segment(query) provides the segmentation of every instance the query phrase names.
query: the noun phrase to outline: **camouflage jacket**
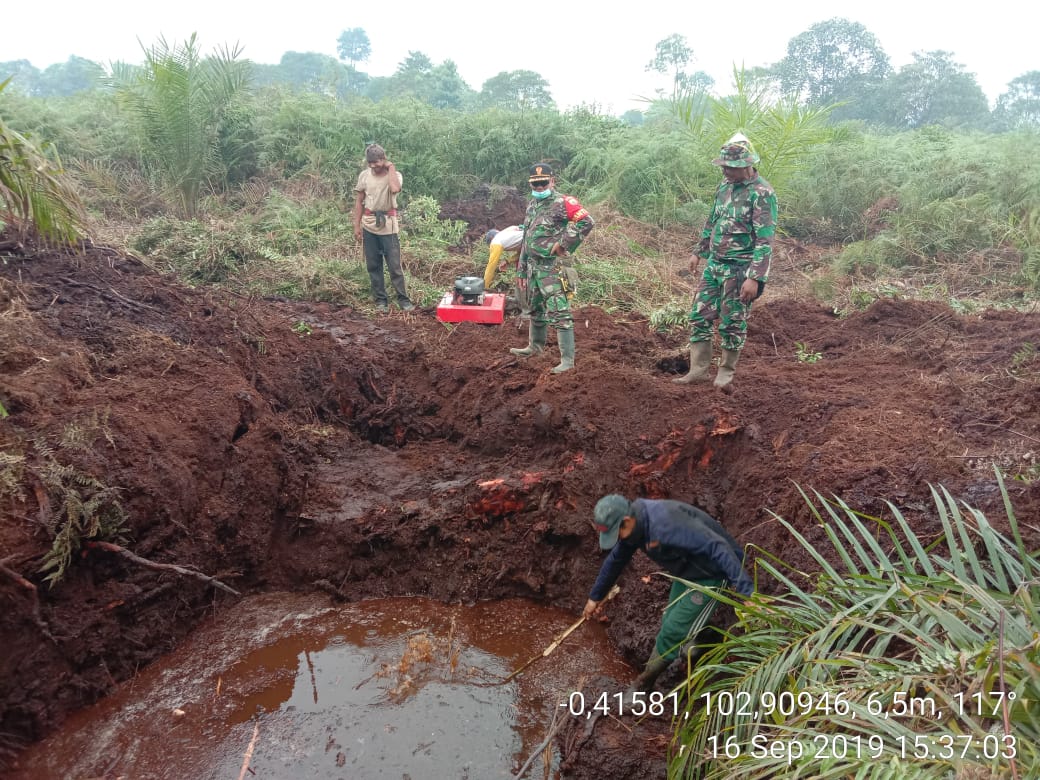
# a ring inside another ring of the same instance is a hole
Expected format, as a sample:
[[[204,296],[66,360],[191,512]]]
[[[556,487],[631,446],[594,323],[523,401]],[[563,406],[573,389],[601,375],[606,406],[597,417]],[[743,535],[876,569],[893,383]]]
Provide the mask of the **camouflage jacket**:
[[[714,205],[703,230],[697,253],[700,257],[726,263],[749,263],[747,278],[764,282],[768,281],[772,251],[772,243],[777,223],[777,199],[771,185],[759,175],[750,181],[734,183],[723,182],[717,190]]]
[[[555,264],[556,260],[551,254],[552,247],[558,242],[568,253],[574,252],[594,226],[594,221],[587,211],[574,197],[554,192],[552,197],[541,200],[533,199],[529,202],[522,227],[524,238],[520,255],[521,267],[531,260],[539,265]]]

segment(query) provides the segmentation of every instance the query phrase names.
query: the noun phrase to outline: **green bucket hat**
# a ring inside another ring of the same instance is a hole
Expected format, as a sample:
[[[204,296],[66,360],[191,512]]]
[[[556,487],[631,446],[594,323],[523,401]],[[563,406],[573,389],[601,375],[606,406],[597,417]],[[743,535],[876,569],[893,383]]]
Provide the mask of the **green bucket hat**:
[[[725,142],[718,158],[711,162],[715,165],[738,168],[751,167],[760,162],[760,157],[755,151],[751,141],[743,134],[738,132]]]
[[[749,148],[739,143],[729,143],[722,147],[719,157],[713,160],[712,164],[719,166],[741,168],[752,167],[760,161],[759,155]]]

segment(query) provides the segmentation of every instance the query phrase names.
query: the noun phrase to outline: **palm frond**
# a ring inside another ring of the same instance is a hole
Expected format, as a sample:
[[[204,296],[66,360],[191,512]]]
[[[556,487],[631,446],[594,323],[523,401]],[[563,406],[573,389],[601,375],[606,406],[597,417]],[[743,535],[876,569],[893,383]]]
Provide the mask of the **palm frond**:
[[[51,144],[44,142],[37,144],[28,137],[16,131],[0,119],[0,222],[8,224],[21,239],[33,233],[46,243],[54,242],[68,244],[77,240],[84,230],[86,216],[71,180],[67,178],[57,152]],[[9,84],[10,78],[0,84],[0,93]]]
[[[931,489],[942,532],[936,540],[923,544],[901,513],[889,504],[894,523],[859,513],[840,500],[802,494],[831,547],[813,543],[782,518],[777,519],[819,567],[819,572],[800,572],[767,554],[760,555],[757,567],[784,587],[776,597],[757,596],[738,608],[739,621],[690,673],[683,686],[689,710],[678,720],[670,778],[903,778],[1004,777],[1013,766],[1020,775],[1040,764],[1040,625],[1037,620],[1038,558],[1025,550],[998,471],[1013,541],[996,530],[981,512],[956,501],[944,487]]]

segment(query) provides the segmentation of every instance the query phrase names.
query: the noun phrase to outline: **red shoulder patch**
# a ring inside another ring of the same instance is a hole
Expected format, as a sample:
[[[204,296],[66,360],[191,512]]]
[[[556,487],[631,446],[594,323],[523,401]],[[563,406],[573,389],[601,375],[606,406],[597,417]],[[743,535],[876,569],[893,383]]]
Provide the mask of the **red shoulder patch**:
[[[588,213],[577,199],[568,195],[563,197],[567,213],[568,221],[577,221],[589,215]]]

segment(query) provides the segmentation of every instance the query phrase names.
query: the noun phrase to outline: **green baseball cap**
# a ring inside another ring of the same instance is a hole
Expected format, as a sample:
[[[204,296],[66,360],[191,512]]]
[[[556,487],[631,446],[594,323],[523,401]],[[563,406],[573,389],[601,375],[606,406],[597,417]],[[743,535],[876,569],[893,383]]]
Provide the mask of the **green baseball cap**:
[[[599,541],[601,549],[608,550],[614,547],[617,542],[621,523],[624,517],[631,515],[632,505],[624,496],[612,494],[603,497],[597,503],[594,511],[595,525],[596,529],[599,533]]]

